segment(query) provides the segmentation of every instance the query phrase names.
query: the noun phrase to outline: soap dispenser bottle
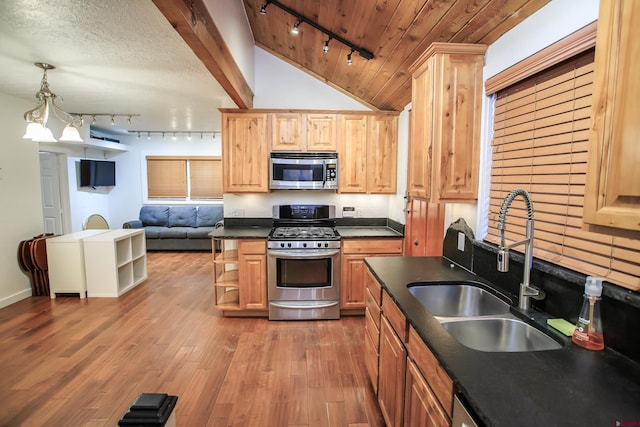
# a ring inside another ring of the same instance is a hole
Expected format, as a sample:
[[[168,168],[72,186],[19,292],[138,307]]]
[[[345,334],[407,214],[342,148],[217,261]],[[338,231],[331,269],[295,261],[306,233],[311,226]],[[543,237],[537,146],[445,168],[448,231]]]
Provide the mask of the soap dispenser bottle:
[[[591,350],[600,350],[604,349],[604,343],[600,313],[600,306],[602,290],[602,284],[603,278],[590,276],[586,278],[584,298],[583,303],[577,324],[572,337],[572,342],[581,347]]]

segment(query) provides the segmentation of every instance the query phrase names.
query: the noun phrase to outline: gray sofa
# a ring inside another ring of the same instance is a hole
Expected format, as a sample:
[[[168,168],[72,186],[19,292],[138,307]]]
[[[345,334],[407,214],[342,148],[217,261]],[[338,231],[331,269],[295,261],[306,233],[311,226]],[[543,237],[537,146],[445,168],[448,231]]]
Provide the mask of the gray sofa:
[[[139,219],[125,222],[122,228],[129,229],[136,229],[143,228],[145,232],[147,250],[158,251],[164,250],[171,251],[189,250],[212,251],[211,240],[208,233],[223,225],[223,205],[183,206],[151,205],[153,206],[143,206],[140,210]]]

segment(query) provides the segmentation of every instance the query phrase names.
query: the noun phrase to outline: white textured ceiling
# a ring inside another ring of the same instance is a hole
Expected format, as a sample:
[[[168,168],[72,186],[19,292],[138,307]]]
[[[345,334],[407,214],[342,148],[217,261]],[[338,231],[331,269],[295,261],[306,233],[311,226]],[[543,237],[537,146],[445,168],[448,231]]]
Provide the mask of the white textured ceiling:
[[[35,102],[35,94],[39,89],[43,71],[34,66],[33,62],[49,62],[57,68],[48,72],[49,88],[64,99],[60,104],[65,111],[82,113],[139,114],[130,125],[125,118],[117,119],[116,128],[132,130],[186,131],[220,131],[219,107],[235,107],[221,87],[150,0],[0,0],[0,92]],[[98,120],[98,125],[108,127],[109,117]],[[21,115],[15,120],[23,120]]]

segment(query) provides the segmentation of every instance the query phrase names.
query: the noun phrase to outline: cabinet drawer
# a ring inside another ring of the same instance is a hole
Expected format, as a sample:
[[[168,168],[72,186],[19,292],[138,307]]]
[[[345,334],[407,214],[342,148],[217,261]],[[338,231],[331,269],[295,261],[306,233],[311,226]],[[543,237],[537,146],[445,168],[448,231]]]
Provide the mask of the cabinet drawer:
[[[365,330],[369,336],[373,343],[377,352],[379,349],[379,326],[376,326],[375,322],[368,308],[365,311]],[[379,323],[379,318],[378,321]]]
[[[343,239],[341,245],[342,245],[343,253],[360,254],[396,254],[400,255],[402,253],[403,239]]]
[[[409,356],[414,362],[422,374],[441,405],[450,418],[452,417],[454,388],[453,382],[412,326],[409,329],[409,339],[407,347]]]
[[[371,271],[367,269],[366,279],[366,286],[378,306],[382,306],[382,288],[371,272]]]
[[[391,298],[387,292],[383,292],[382,312],[385,316],[402,342],[407,342],[407,324],[406,319],[404,315],[400,310],[395,303]]]
[[[368,289],[367,288],[366,295],[366,308],[370,313],[373,322],[379,331],[380,326],[380,322],[381,308],[376,302]]]
[[[239,241],[238,248],[239,253],[244,254],[266,254],[266,242],[262,240],[257,239],[255,240],[243,240]]]

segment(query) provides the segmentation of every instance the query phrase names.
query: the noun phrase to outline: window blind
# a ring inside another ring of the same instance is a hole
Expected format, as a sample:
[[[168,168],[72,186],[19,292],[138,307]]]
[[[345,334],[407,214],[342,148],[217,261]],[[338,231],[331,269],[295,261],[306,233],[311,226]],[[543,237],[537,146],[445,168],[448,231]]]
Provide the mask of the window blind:
[[[497,228],[501,204],[508,192],[515,188],[523,188],[531,194],[534,207],[534,257],[591,275],[605,277],[607,281],[636,290],[640,290],[640,266],[639,261],[640,241],[631,239],[589,232],[582,229],[582,210],[584,198],[588,142],[591,124],[594,48],[533,76],[499,91],[496,98],[492,157],[488,235],[484,239],[497,245],[501,238]],[[526,209],[523,201],[518,197],[508,210],[505,237],[510,242],[523,240],[525,236]]]
[[[186,160],[182,159],[174,159],[168,158],[164,159],[154,158],[147,158],[147,172],[148,194],[148,198],[167,198],[171,197],[180,198],[187,198],[186,168]]]
[[[222,165],[221,159],[197,160],[193,158],[190,162],[190,186],[191,184],[190,194],[191,198],[205,199],[212,198],[222,198],[223,194],[222,185]]]

